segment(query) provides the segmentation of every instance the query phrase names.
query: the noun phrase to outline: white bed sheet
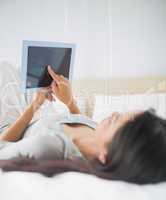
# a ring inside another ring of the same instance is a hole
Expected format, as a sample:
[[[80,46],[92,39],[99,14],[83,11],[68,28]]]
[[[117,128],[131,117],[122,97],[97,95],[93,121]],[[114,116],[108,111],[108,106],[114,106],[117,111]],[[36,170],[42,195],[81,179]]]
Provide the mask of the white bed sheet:
[[[43,175],[35,173],[21,172],[9,172],[5,173],[0,170],[0,199],[3,200],[46,200],[46,199],[50,200],[54,199],[63,200],[99,200],[103,199],[120,200],[166,200],[166,183],[163,183],[151,185],[146,185],[142,186],[134,184],[131,184],[119,181],[110,181],[101,179],[94,176],[73,172],[69,172],[58,175],[51,178],[44,177]]]

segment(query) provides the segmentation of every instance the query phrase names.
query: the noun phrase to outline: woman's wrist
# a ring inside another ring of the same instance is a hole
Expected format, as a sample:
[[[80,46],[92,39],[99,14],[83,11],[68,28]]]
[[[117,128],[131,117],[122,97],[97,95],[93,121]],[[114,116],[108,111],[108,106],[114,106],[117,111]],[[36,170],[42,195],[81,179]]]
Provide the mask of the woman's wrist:
[[[34,110],[32,111],[35,112],[40,108],[42,104],[35,100],[31,103],[30,107]]]
[[[75,99],[73,97],[73,99],[69,105],[68,106],[69,111],[74,114],[80,114],[80,111],[78,107]]]

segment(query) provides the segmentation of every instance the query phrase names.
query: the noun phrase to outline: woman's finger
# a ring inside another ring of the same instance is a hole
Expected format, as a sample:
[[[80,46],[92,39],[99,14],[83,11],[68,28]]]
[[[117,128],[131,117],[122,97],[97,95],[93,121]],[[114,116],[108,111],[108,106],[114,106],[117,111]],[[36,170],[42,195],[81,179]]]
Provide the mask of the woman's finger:
[[[51,85],[51,86],[53,93],[57,94],[58,90],[58,86],[56,82],[54,80]]]
[[[50,101],[53,101],[53,97],[51,92],[49,92],[46,94],[46,98]]]
[[[50,75],[53,79],[54,80],[58,82],[59,80],[60,82],[60,78],[54,71],[51,67],[49,64],[47,68]]]

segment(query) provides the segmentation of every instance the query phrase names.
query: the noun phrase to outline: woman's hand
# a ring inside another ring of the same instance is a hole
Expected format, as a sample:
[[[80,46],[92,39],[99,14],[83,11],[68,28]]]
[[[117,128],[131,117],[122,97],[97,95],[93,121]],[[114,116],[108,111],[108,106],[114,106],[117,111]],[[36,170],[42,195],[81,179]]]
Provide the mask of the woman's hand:
[[[51,87],[53,94],[55,94],[56,97],[66,105],[69,107],[73,102],[73,95],[70,83],[69,84],[69,80],[62,75],[59,75],[54,72],[50,65],[48,65],[48,71],[53,80],[52,85],[51,83]]]
[[[53,101],[53,99],[51,87],[46,87],[48,88],[43,88],[38,91],[35,98],[33,102],[33,104],[35,108],[39,108],[44,102],[46,99],[50,101]]]

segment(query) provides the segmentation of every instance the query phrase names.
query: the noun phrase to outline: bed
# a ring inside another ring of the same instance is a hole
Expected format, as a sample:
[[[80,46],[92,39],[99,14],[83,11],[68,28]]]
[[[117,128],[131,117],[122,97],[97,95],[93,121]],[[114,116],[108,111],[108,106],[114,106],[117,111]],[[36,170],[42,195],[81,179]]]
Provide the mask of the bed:
[[[108,181],[100,179],[90,175],[81,174],[73,172],[69,172],[49,178],[44,177],[40,174],[20,172],[10,172],[6,173],[0,172],[0,185],[1,191],[0,196],[1,200],[34,200],[38,199],[42,200],[49,199],[49,200],[53,199],[66,200],[70,199],[75,200],[98,200],[102,199],[123,200],[128,200],[132,199],[137,200],[165,200],[166,190],[166,183],[157,184],[153,185],[139,186],[134,184],[130,184],[123,182]]]
[[[0,169],[0,199],[3,200],[27,200],[34,200],[38,199],[42,200],[47,199],[57,199],[66,200],[70,199],[75,200],[75,199],[80,200],[86,199],[93,200],[103,199],[122,200],[131,200],[129,199],[140,200],[166,200],[166,181],[165,183],[142,185],[131,184],[120,181],[110,181],[95,177],[95,176],[72,172],[63,173],[49,178],[37,173],[23,172],[4,172]],[[82,112],[97,121],[99,121],[115,110],[126,111],[126,109],[141,108],[145,109],[149,107],[154,107],[159,115],[166,118],[166,95],[164,89],[151,93],[147,93],[141,90],[145,87],[138,87],[133,95],[132,87],[128,88],[131,94],[128,94],[127,102],[125,99],[127,94],[121,94],[125,91],[118,91],[117,95],[112,90],[116,88],[109,89],[109,82],[98,80],[93,80],[90,82],[86,81],[86,89],[82,81],[78,81],[73,82],[74,93]],[[8,93],[4,89],[4,84],[3,75],[0,81],[0,119],[1,123],[5,123],[5,120],[12,121],[14,117],[17,117],[18,113],[22,112],[26,105],[25,98],[28,103],[33,99],[33,95],[29,93],[24,96],[19,94],[19,69],[10,65],[7,61],[0,64],[1,73],[6,73],[6,70],[13,70],[7,73],[13,73],[13,81],[9,83],[16,88]],[[63,112],[68,112],[67,108],[60,102],[56,101],[51,108],[48,102],[46,104],[34,118],[40,117],[43,113],[59,115]],[[16,99],[14,105],[9,97],[13,94]],[[126,90],[125,86],[123,85],[123,90]],[[150,81],[154,83],[154,79]],[[13,118],[8,116],[14,116]]]

